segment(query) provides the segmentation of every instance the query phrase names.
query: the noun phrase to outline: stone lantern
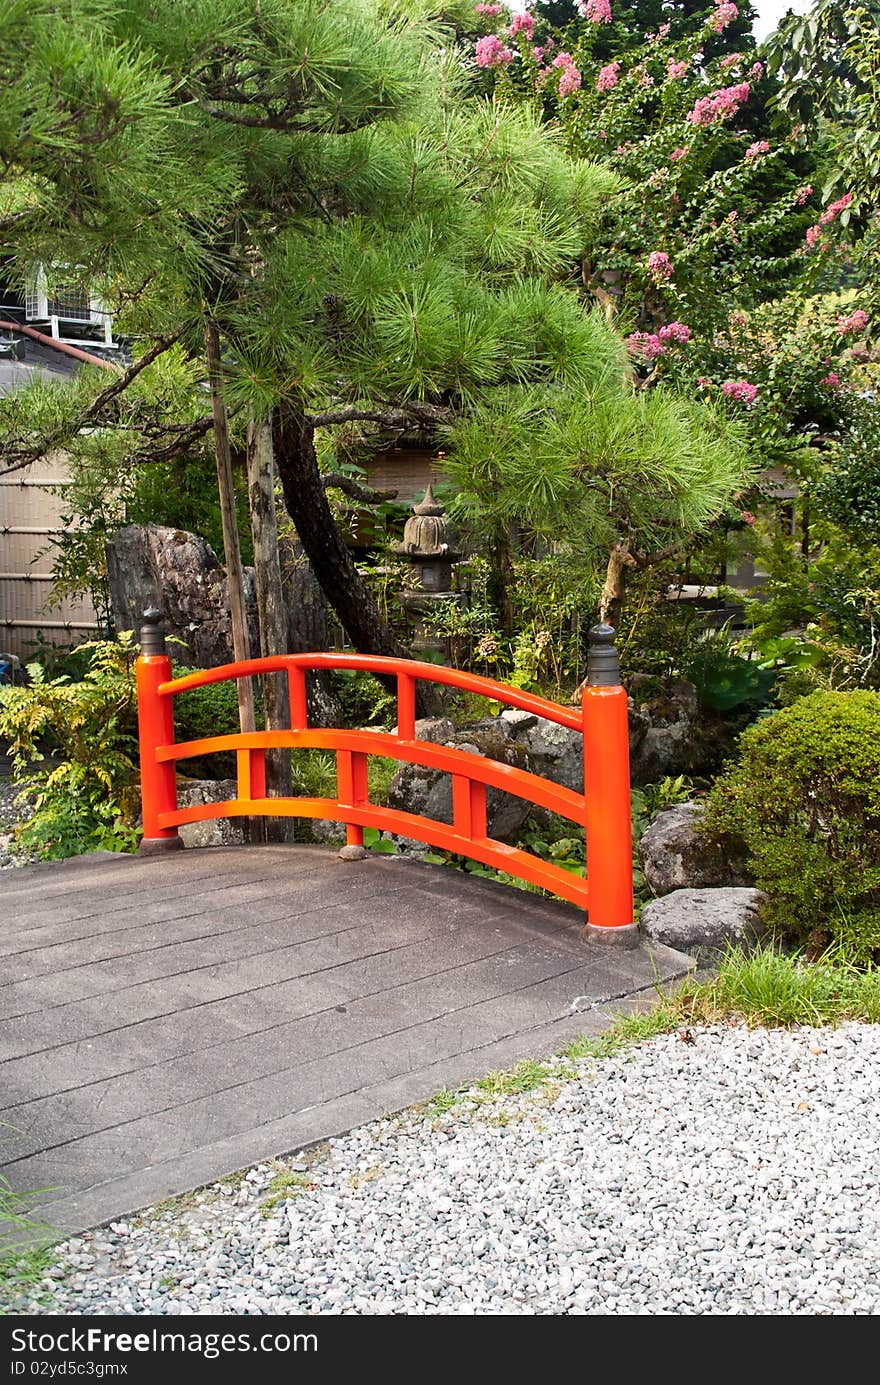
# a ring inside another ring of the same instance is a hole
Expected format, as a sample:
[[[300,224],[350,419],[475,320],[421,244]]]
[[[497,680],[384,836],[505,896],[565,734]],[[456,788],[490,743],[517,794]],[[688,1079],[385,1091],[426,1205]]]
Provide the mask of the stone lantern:
[[[400,598],[405,610],[415,619],[413,649],[424,653],[445,655],[445,641],[436,632],[436,617],[446,606],[462,604],[462,597],[451,590],[453,566],[462,556],[458,548],[458,538],[446,517],[443,506],[435,500],[430,483],[421,502],[414,506],[413,515],[406,521],[402,543],[393,545],[395,552],[408,559],[410,571]]]

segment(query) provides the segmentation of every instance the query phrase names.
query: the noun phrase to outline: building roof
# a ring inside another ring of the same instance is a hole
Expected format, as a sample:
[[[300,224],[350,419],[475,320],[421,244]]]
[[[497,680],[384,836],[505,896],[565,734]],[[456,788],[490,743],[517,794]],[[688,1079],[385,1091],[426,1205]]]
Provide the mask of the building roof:
[[[81,363],[62,352],[26,337],[0,331],[0,396],[27,385],[36,377],[63,383],[71,379],[78,371]],[[15,355],[9,349],[14,343]]]

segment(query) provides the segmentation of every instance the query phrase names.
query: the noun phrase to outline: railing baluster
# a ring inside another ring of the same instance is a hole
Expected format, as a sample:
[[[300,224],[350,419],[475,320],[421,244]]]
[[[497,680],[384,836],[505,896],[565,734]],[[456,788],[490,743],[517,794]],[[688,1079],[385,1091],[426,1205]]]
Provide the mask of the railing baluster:
[[[369,802],[368,793],[367,753],[342,750],[337,750],[337,800],[340,808],[365,806]],[[363,827],[346,822],[347,845],[363,845]]]
[[[453,773],[452,778],[453,808],[453,824],[457,833],[469,840],[485,839],[487,834],[486,786],[463,775]]]
[[[397,734],[399,739],[410,740],[415,739],[415,679],[407,674],[400,673],[397,678],[398,702]]]
[[[298,665],[288,666],[288,675],[290,710],[290,720],[291,730],[305,730],[308,726],[307,694],[304,668]]]
[[[266,799],[266,753],[264,749],[249,750],[249,771],[251,795],[252,800]]]

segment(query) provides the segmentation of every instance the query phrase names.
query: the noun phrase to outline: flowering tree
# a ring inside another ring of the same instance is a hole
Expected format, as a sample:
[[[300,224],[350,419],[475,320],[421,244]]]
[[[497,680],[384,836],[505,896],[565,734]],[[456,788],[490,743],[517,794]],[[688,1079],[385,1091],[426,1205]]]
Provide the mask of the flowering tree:
[[[603,36],[613,25],[608,0],[588,0],[576,6],[580,20],[556,37],[529,12],[514,19],[494,4],[486,14],[505,53],[483,49],[499,89],[510,99],[534,103],[562,126],[571,148],[586,157],[604,159],[622,179],[583,263],[584,279],[611,316],[630,326],[629,345],[641,384],[676,383],[717,398],[748,421],[755,455],[769,465],[835,427],[835,406],[844,391],[863,387],[860,356],[871,352],[869,301],[855,306],[860,336],[854,357],[852,331],[837,331],[842,306],[834,297],[820,309],[820,294],[854,281],[849,243],[852,192],[845,191],[823,206],[817,154],[785,116],[767,114],[777,89],[750,40],[739,49],[712,56],[712,43],[741,23],[734,0],[691,9],[686,30],[667,19],[640,44],[604,61]]]

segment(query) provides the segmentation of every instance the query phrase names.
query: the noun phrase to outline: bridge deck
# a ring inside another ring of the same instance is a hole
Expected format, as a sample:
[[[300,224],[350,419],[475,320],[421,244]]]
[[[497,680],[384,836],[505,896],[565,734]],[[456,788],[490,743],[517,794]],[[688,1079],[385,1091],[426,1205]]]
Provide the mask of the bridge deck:
[[[579,913],[567,906],[447,869],[382,857],[346,864],[324,848],[267,846],[186,851],[153,858],[97,856],[5,873],[0,886],[0,1165],[17,1190],[45,1189],[40,1210],[59,1231],[79,1230],[211,1181],[255,1161],[299,1148],[527,1056],[548,1054],[573,1034],[607,1025],[601,1006],[617,1009],[687,970],[689,960],[664,948],[609,949],[582,941]]]

